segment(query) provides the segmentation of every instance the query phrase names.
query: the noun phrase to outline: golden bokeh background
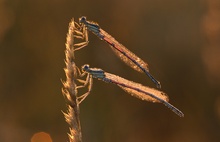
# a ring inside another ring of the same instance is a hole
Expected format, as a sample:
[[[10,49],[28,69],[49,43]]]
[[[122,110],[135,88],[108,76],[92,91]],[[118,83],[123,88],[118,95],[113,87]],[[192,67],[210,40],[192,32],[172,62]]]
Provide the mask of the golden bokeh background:
[[[61,92],[62,84],[60,79],[65,79],[63,68],[65,67],[64,60],[65,41],[69,21],[74,17],[76,21],[82,16],[87,16],[87,20],[97,21],[101,27],[141,58],[149,63],[151,72],[162,84],[162,90],[170,96],[170,102],[184,112],[185,118],[180,118],[161,104],[155,104],[141,101],[132,97],[113,84],[108,84],[95,80],[92,92],[80,107],[80,114],[83,138],[83,142],[143,142],[147,141],[154,142],[214,142],[220,140],[220,0],[214,0],[111,0],[107,1],[95,0],[22,0],[0,0],[0,7],[0,124],[0,142],[17,142],[36,141],[52,142],[68,141],[67,133],[69,129],[60,110],[66,111],[66,105]],[[106,71],[148,86],[155,87],[145,75],[132,70],[117,58],[106,43],[101,41],[90,32],[89,37],[90,42],[88,47],[76,52],[76,62],[79,67],[87,63],[92,67],[102,68]],[[84,89],[78,93],[83,94]]]

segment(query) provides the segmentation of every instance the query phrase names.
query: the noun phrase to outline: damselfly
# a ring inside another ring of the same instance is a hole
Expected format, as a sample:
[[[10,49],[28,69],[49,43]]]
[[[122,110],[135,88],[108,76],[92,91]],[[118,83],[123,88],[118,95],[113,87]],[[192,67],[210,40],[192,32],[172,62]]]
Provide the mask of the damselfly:
[[[157,86],[159,88],[161,88],[161,86],[160,82],[155,79],[149,72],[148,64],[141,59],[129,50],[110,35],[102,29],[100,27],[97,23],[89,21],[86,20],[86,17],[81,17],[79,21],[81,24],[82,22],[82,27],[85,29],[84,27],[88,28],[91,31],[102,40],[109,44],[112,49],[120,59],[135,70],[140,72],[144,72]],[[87,37],[86,33],[85,32],[85,37]]]
[[[93,83],[92,78],[96,78],[105,82],[115,84],[133,96],[139,99],[146,101],[161,103],[162,103],[169,108],[175,113],[181,117],[184,117],[184,114],[178,109],[169,103],[167,102],[169,101],[168,96],[164,92],[145,86],[144,86],[141,84],[133,82],[113,74],[108,73],[98,68],[90,68],[88,64],[87,64],[83,66],[82,67],[82,72],[84,72],[80,75],[83,76],[87,74],[87,78],[84,85],[86,86],[86,85],[90,86],[90,83]],[[92,87],[88,87],[89,88],[87,93],[86,94],[79,97],[82,101],[83,100],[88,96],[91,91]]]

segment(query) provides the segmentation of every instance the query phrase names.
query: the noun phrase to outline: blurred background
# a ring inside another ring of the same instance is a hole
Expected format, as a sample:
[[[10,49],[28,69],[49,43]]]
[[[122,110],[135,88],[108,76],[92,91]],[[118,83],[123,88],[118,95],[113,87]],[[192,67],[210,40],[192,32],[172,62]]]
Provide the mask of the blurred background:
[[[64,53],[68,24],[73,16],[77,22],[81,16],[87,16],[87,20],[97,21],[101,27],[129,49],[149,64],[151,73],[161,82],[163,91],[169,95],[171,103],[184,112],[185,118],[180,118],[162,104],[156,104],[142,101],[132,97],[115,85],[95,80],[92,92],[80,106],[80,117],[84,142],[146,142],[217,142],[220,138],[220,18],[220,0],[214,0],[113,0],[109,1],[95,0],[52,0],[0,0],[0,7],[0,124],[0,142],[7,142],[55,142],[68,141],[67,133],[69,129],[61,111],[66,111],[66,105],[61,92],[62,85],[61,79],[65,80],[64,67]],[[79,67],[87,63],[92,67],[102,68],[106,71],[151,87],[155,87],[148,77],[131,69],[117,58],[111,50],[108,45],[90,33],[89,38],[90,42],[88,46],[76,53],[76,62]],[[84,89],[78,93],[83,94]]]

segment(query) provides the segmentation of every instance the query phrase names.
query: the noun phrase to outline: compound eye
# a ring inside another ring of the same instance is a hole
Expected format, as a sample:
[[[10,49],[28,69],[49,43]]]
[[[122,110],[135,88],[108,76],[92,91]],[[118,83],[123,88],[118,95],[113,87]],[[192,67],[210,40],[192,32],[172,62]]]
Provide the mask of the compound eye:
[[[84,64],[86,65],[82,66],[82,70],[85,71],[89,69],[89,65],[88,64]]]
[[[84,16],[82,16],[79,20],[80,23],[82,23],[86,21],[86,17]]]

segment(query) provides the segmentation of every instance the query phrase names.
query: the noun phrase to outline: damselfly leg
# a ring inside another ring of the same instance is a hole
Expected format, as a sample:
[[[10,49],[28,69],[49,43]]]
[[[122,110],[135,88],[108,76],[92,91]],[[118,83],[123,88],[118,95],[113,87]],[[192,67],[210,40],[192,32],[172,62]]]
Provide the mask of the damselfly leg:
[[[86,27],[84,26],[79,25],[76,21],[75,23],[74,21],[75,27],[73,35],[75,38],[85,40],[82,42],[74,44],[74,47],[77,47],[73,50],[75,51],[79,50],[88,45],[89,42],[88,37],[88,31]]]
[[[77,97],[79,104],[84,101],[84,100],[90,93],[92,89],[93,83],[93,79],[91,75],[83,71],[81,72],[79,68],[77,66],[78,73],[80,77],[82,77],[86,76],[86,79],[85,80],[79,79],[76,80],[81,83],[83,84],[76,87],[77,89],[81,88],[85,88],[86,86],[88,87],[88,91],[82,95]]]

